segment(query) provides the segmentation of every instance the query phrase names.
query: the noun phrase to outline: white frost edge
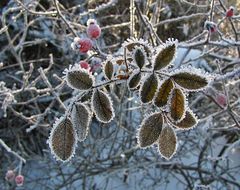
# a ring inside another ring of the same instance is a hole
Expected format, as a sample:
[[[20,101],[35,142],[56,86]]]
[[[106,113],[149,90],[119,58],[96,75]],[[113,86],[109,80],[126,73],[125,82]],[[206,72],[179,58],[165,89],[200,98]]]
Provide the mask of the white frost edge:
[[[176,145],[173,153],[169,158],[164,156],[162,153],[161,154],[159,143],[157,147],[159,153],[161,157],[166,158],[164,159],[169,160],[176,154],[178,147],[178,139],[175,131],[173,127],[169,125],[165,125],[167,126],[163,127],[162,131],[166,128],[168,127],[171,128],[172,132],[173,131],[176,141]],[[158,141],[159,141],[161,134],[160,135]]]
[[[159,79],[155,73],[150,73],[152,74],[147,74],[144,78],[141,84],[139,91],[139,96],[141,103],[146,105],[147,104],[151,103],[153,101],[157,91],[159,87]],[[144,103],[141,101],[142,97],[141,94],[144,83],[149,79],[151,75],[154,75],[157,79],[157,88],[153,98],[151,101]]]
[[[145,115],[145,117],[141,123],[139,129],[138,127],[136,135],[137,141],[137,145],[138,143],[139,148],[144,149],[151,148],[149,147],[154,147],[154,146],[157,142],[159,138],[154,142],[150,145],[145,147],[141,147],[140,145],[139,134],[142,127],[146,122],[147,119],[152,116],[157,114],[161,114],[162,115],[163,123],[162,128],[163,130],[164,122],[164,118],[161,112],[157,111],[159,112],[155,112]]]
[[[128,38],[122,45],[122,47],[126,48],[129,44],[136,43],[138,43],[143,46],[148,47],[146,48],[150,50],[150,56],[153,54],[152,49],[153,49],[151,45],[150,45],[148,41],[145,41],[145,40],[141,38],[139,39],[132,37],[130,38]]]
[[[166,80],[170,79],[170,77],[164,77],[159,83],[158,88],[155,95],[153,99],[153,102],[154,106],[155,106],[160,109],[163,109],[167,107],[168,105],[168,101],[167,104],[165,106],[161,106],[159,107],[155,104],[155,100],[157,97],[157,95],[161,87]],[[171,92],[170,90],[169,96],[170,96]]]
[[[170,46],[172,46],[174,43],[175,47],[175,51],[174,55],[172,59],[168,65],[160,69],[161,70],[163,70],[169,67],[170,66],[172,66],[177,56],[177,55],[178,40],[177,39],[169,38],[168,39],[164,44],[163,44],[159,46],[155,49],[155,56],[153,58],[154,61],[153,62],[154,66],[153,64],[153,68],[154,68],[156,61],[156,59],[159,53]]]
[[[53,135],[56,129],[62,121],[66,119],[66,117],[64,116],[61,117],[56,119],[51,130],[50,135],[47,141],[48,146],[49,144],[50,150],[50,151],[53,156],[57,161],[61,161],[61,162],[65,163],[69,161],[74,157],[77,145],[78,139],[76,131],[74,127],[73,128],[73,133],[75,141],[74,142],[71,155],[67,160],[63,160],[58,156],[55,154],[52,144],[52,141]],[[71,123],[73,122],[70,119]]]
[[[115,61],[113,57],[112,56],[108,56],[106,60],[107,61],[104,61],[103,65],[102,69],[103,67],[103,73],[107,80],[112,80],[111,79],[113,78],[115,71],[114,65],[113,62]],[[113,67],[113,72],[111,78],[109,79],[108,78],[105,72],[105,67],[107,63],[107,62],[111,62]]]
[[[82,106],[83,106],[85,110],[86,110],[88,114],[87,125],[86,133],[84,137],[85,138],[80,139],[78,136],[78,141],[81,142],[85,140],[87,138],[88,134],[91,121],[92,116],[92,112],[90,110],[85,104],[80,102],[76,102],[74,105],[74,107],[77,106],[81,105]],[[72,115],[73,111],[72,109],[71,117],[73,126],[75,129],[77,133],[77,137],[78,135],[78,134],[75,124],[74,120],[75,120]]]
[[[109,123],[114,119],[115,115],[115,111],[113,107],[113,103],[111,98],[108,94],[101,90],[97,89],[96,88],[93,92],[91,100],[91,107],[93,111],[94,112],[97,119],[99,121],[103,123]],[[112,116],[109,121],[104,121],[100,119],[96,113],[96,112],[93,105],[93,102],[94,92],[95,94],[97,90],[101,92],[99,93],[102,93],[109,99],[110,105],[111,110],[113,114],[112,115]]]
[[[83,69],[80,67],[80,64],[76,63],[73,65],[69,65],[69,66],[68,70],[67,67],[63,72],[64,76],[63,77],[64,80],[66,80],[68,86],[72,88],[73,89],[80,90],[80,89],[73,87],[69,81],[68,80],[68,74],[71,72],[79,72],[84,73],[90,76],[88,77],[92,79],[93,86],[92,84],[93,87],[95,84],[95,79],[91,72],[89,70]],[[83,91],[87,90],[89,89],[85,89]]]
[[[208,85],[205,86],[205,87],[197,89],[187,89],[181,86],[174,81],[174,84],[177,85],[177,86],[185,91],[192,92],[198,92],[203,90],[209,87],[211,82],[214,80],[215,76],[215,74],[210,74],[205,71],[202,69],[197,68],[190,65],[186,66],[183,66],[178,69],[175,70],[170,73],[170,76],[177,75],[175,74],[185,73],[194,74],[201,77],[206,79],[208,84]]]
[[[129,90],[134,90],[135,89],[141,84],[142,74],[140,74],[141,76],[141,78],[138,85],[134,88],[130,88],[129,84],[132,78],[136,75],[140,73],[140,71],[141,70],[137,69],[135,70],[134,70],[132,74],[130,76],[127,81],[127,85]]]
[[[167,104],[168,110],[167,110],[169,118],[172,120],[170,121],[173,121],[177,123],[181,122],[185,116],[186,115],[186,111],[188,107],[188,101],[186,96],[184,92],[181,88],[175,87],[171,90],[170,95],[171,96],[169,96]],[[173,92],[176,88],[177,89],[181,90],[182,93],[184,98],[184,112],[182,116],[179,120],[175,121],[171,116],[171,104]]]
[[[182,131],[188,131],[194,128],[198,125],[199,120],[195,113],[189,108],[187,108],[185,112],[185,116],[187,111],[191,113],[196,121],[196,124],[189,128],[180,128],[177,126],[177,122],[176,124],[172,122],[171,123],[177,130]]]
[[[133,49],[131,57],[132,57],[133,61],[133,65],[139,68],[139,67],[135,58],[136,51],[139,50],[143,53],[144,59],[144,66],[143,64],[142,69],[146,64],[147,66],[147,55],[146,51],[145,51],[143,46],[138,46]]]

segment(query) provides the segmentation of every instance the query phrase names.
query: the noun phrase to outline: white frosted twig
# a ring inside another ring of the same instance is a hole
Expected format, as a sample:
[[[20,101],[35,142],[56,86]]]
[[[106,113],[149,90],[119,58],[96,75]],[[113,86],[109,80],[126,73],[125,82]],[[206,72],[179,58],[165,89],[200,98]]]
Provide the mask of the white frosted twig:
[[[15,152],[8,146],[6,144],[2,139],[0,139],[0,143],[6,151],[12,154],[24,163],[26,163],[26,160],[17,153]]]

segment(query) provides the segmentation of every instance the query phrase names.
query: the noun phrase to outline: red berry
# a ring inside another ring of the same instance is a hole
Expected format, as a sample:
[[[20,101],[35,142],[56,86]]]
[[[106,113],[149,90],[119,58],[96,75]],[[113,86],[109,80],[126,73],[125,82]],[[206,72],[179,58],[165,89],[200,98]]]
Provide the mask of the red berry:
[[[90,38],[97,39],[101,34],[101,27],[100,29],[99,25],[95,24],[90,24],[87,28],[87,33]]]
[[[17,177],[16,175],[15,182],[17,186],[22,186],[24,182],[24,176],[20,175],[18,175]]]
[[[93,45],[91,40],[88,38],[82,38],[84,39],[80,39],[79,43],[80,47],[80,49],[79,49],[81,53],[86,53],[91,49]]]
[[[220,93],[221,94],[217,94],[216,97],[216,99],[215,99],[218,104],[223,107],[225,107],[227,104],[227,99],[225,95]]]
[[[5,179],[10,182],[14,181],[15,176],[15,172],[12,170],[8,170],[5,176]]]
[[[89,64],[85,61],[80,61],[80,63],[79,63],[81,68],[88,70],[89,68]]]
[[[227,10],[226,15],[226,17],[232,17],[234,14],[234,9],[235,8],[231,7]]]

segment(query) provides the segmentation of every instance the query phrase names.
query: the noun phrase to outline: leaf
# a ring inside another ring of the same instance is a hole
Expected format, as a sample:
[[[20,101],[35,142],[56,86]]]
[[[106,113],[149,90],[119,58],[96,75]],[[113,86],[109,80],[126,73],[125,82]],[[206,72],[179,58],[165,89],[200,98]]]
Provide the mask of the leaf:
[[[202,89],[208,85],[208,80],[203,76],[197,75],[199,74],[184,72],[179,72],[181,73],[174,74],[172,77],[177,84],[184,88],[188,90],[197,90]]]
[[[68,118],[63,117],[59,119],[58,119],[54,125],[51,131],[50,136],[48,141],[51,151],[51,153],[58,159],[56,160],[60,160],[64,162],[69,161],[73,156],[74,155],[76,146],[77,140],[76,132],[70,119]]]
[[[97,90],[94,90],[92,98],[92,108],[95,114],[97,119],[102,122],[104,123],[108,123],[114,118],[115,114],[113,109],[112,102],[109,96],[104,92],[100,90],[96,89]]]
[[[151,55],[151,51],[148,45],[142,44],[144,43],[133,42],[132,43],[128,43],[125,47],[131,52],[135,49],[134,48],[142,46],[144,49],[144,50],[147,54],[147,56],[150,56]]]
[[[177,50],[176,45],[175,43],[170,43],[172,44],[167,45],[161,50],[160,50],[156,56],[155,60],[154,61],[154,70],[159,70],[164,68],[171,64],[174,61],[176,53]]]
[[[73,107],[72,114],[71,112],[71,117],[73,125],[76,130],[78,138],[79,141],[83,141],[85,140],[88,133],[91,118],[91,114],[89,110],[84,104],[80,103],[75,103],[75,105]]]
[[[141,48],[137,47],[139,48],[134,49],[133,55],[133,59],[135,63],[140,69],[145,65],[146,61],[146,55],[145,51]]]
[[[181,89],[177,88],[176,88],[172,90],[170,100],[170,113],[171,117],[174,121],[178,122],[182,119],[183,119],[185,112],[185,96],[182,91]]]
[[[80,90],[86,90],[90,89],[93,85],[93,78],[90,74],[90,73],[82,69],[78,69],[80,70],[69,70],[66,75],[66,80],[68,85],[72,88]]]
[[[104,73],[106,77],[107,77],[110,81],[113,76],[114,69],[113,64],[111,61],[107,61],[104,66]]]
[[[141,78],[141,72],[136,72],[138,73],[134,73],[129,77],[128,81],[128,85],[129,89],[133,90],[134,89],[135,89],[139,86]]]
[[[152,75],[147,76],[141,87],[140,92],[140,96],[142,103],[147,103],[151,101],[152,101],[153,98],[157,90],[158,86],[158,79],[156,75],[154,74],[150,74]]]
[[[177,145],[177,138],[175,132],[173,128],[169,126],[167,126],[162,129],[158,142],[158,148],[161,155],[168,160],[172,158],[172,156],[176,153]]]
[[[159,107],[162,107],[166,105],[168,101],[169,97],[170,94],[174,86],[174,85],[171,79],[168,79],[164,81],[157,92],[156,96],[155,97],[154,104]]]
[[[154,113],[144,119],[141,125],[138,135],[138,143],[141,148],[144,148],[150,146],[157,141],[161,132],[163,123],[163,117],[161,113]]]
[[[177,128],[185,130],[188,130],[193,128],[197,125],[197,121],[198,123],[196,116],[191,112],[193,111],[187,110],[185,116],[182,121],[181,121],[178,123],[174,124]]]

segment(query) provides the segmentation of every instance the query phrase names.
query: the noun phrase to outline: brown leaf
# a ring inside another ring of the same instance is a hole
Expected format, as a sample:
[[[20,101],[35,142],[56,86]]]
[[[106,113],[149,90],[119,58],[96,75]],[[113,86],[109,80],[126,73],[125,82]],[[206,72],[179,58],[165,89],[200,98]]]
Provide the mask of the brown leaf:
[[[107,61],[104,65],[104,73],[106,77],[107,77],[110,81],[113,76],[114,69],[113,65],[111,61]]]
[[[168,79],[164,81],[157,92],[156,96],[155,97],[154,104],[159,107],[162,107],[166,105],[168,101],[169,97],[170,94],[174,86],[174,85],[171,79]]]
[[[75,150],[77,139],[76,132],[70,119],[68,118],[62,117],[55,123],[51,131],[48,143],[49,143],[50,148],[52,153],[57,159],[58,160],[60,160],[64,162],[70,160],[73,156],[75,152]]]
[[[154,113],[144,119],[141,125],[138,135],[138,143],[141,148],[144,148],[150,146],[155,142],[157,141],[161,132],[163,123],[163,117],[161,113]]]
[[[76,130],[78,136],[78,140],[80,141],[84,141],[85,140],[88,133],[88,131],[91,119],[91,114],[88,108],[82,103],[75,103],[75,105],[73,107],[72,114],[71,112],[71,117],[73,125]]]
[[[151,101],[153,100],[151,99],[153,99],[158,87],[158,79],[156,75],[154,74],[150,74],[152,75],[147,76],[146,80],[143,83],[140,90],[140,96],[142,103],[147,103]]]
[[[173,128],[169,126],[167,126],[162,129],[158,142],[158,146],[160,154],[165,158],[169,160],[169,158],[170,160],[175,153],[176,153],[177,145],[177,138],[175,132]]]
[[[94,90],[92,98],[92,108],[95,114],[97,119],[102,122],[104,123],[108,123],[113,119],[115,115],[114,110],[112,104],[112,102],[109,96],[104,92],[100,90],[96,89],[97,90]]]
[[[177,128],[185,130],[187,130],[191,129],[197,125],[197,119],[193,113],[192,112],[192,111],[187,110],[185,116],[182,121],[181,121],[178,123],[174,124]]]
[[[93,78],[89,73],[84,70],[71,70],[67,72],[66,77],[67,82],[70,87],[75,89],[82,90],[86,90],[90,89],[93,85]]]
[[[141,80],[141,72],[136,72],[138,73],[134,73],[129,77],[128,81],[128,85],[129,89],[134,90],[132,89],[136,89],[139,85]]]
[[[182,91],[181,89],[177,88],[176,88],[172,90],[170,100],[169,98],[170,102],[170,113],[171,117],[174,121],[178,122],[182,119],[183,119],[185,112],[185,96]]]
[[[177,84],[184,88],[188,90],[198,90],[203,88],[207,86],[208,84],[208,80],[204,77],[196,74],[184,72],[179,72],[181,73],[174,74],[172,77]]]
[[[154,63],[154,70],[159,70],[166,67],[171,64],[175,57],[176,51],[176,46],[173,42],[172,44],[168,45],[165,47],[160,51],[159,52],[156,57]]]

